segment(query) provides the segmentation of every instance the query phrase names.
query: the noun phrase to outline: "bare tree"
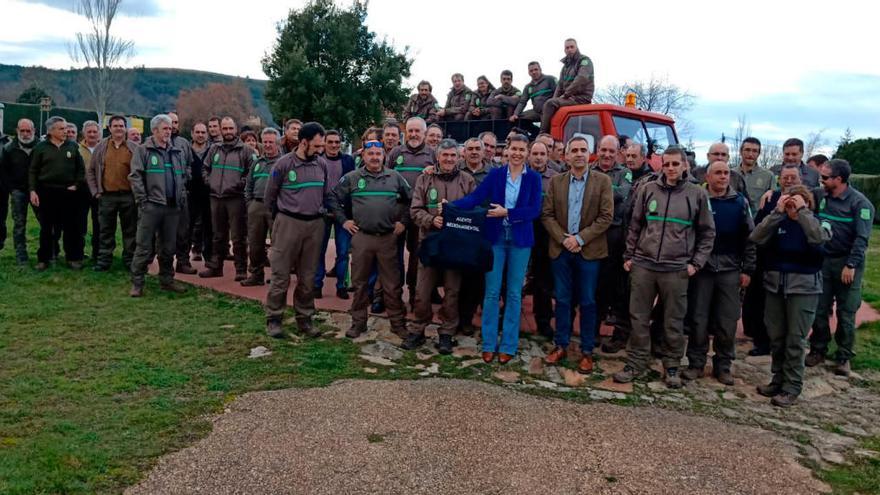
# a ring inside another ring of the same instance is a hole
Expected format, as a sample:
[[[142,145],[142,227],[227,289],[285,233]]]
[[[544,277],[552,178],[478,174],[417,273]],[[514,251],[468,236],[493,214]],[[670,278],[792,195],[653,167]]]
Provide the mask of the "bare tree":
[[[817,131],[809,133],[805,141],[804,160],[805,160],[817,153],[818,153],[820,148],[825,148],[828,144],[827,139],[824,138],[824,132],[827,130],[823,128]]]
[[[695,96],[688,91],[670,82],[667,76],[659,77],[653,75],[647,80],[639,80],[610,85],[598,91],[594,97],[595,103],[607,103],[624,106],[627,93],[633,93],[636,97],[636,107],[645,111],[661,113],[675,118],[678,132],[681,137],[692,137],[693,124],[684,117],[691,110],[695,102]]]
[[[132,57],[134,53],[134,42],[111,35],[112,26],[122,0],[76,0],[75,9],[77,13],[85,17],[89,25],[89,31],[84,33],[76,33],[76,42],[69,45],[69,52],[72,60],[76,63],[85,65],[84,72],[87,88],[99,120],[102,124],[108,106],[118,85],[119,65]]]
[[[769,144],[765,143],[762,147],[761,153],[758,159],[758,165],[759,167],[768,169],[774,166],[782,163],[782,147],[778,144]]]
[[[730,162],[732,165],[736,165],[740,163],[740,156],[739,151],[743,140],[747,137],[751,136],[751,128],[747,116],[745,114],[738,116],[737,127],[729,145],[730,149]]]

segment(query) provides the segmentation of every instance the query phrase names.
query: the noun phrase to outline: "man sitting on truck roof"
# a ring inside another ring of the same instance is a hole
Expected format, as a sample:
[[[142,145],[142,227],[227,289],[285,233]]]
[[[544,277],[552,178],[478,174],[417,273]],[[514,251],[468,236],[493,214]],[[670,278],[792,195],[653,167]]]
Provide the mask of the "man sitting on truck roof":
[[[517,119],[529,121],[540,121],[545,102],[552,97],[557,86],[557,80],[552,76],[543,74],[540,64],[536,61],[533,61],[528,64],[528,70],[531,80],[525,87],[520,97],[519,102],[509,120],[514,123]],[[531,100],[532,104],[532,109],[524,111],[526,104]]]
[[[595,89],[593,64],[589,57],[580,53],[575,39],[569,38],[564,43],[565,58],[561,59],[563,66],[560,74],[559,83],[554,93],[554,97],[545,102],[543,107],[541,132],[550,132],[550,124],[553,116],[560,107],[579,104],[590,104]]]

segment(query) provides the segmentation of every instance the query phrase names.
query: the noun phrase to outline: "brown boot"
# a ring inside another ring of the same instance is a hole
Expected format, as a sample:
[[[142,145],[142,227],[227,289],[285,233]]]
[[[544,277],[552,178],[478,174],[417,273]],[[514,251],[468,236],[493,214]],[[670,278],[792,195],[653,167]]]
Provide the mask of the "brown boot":
[[[212,268],[208,267],[198,272],[198,276],[202,278],[218,278],[223,277],[223,268]]]
[[[244,281],[247,277],[247,273],[242,271],[243,272],[236,272],[236,274],[234,278],[234,281],[239,282]]]
[[[545,363],[550,365],[554,365],[567,358],[567,350],[561,347],[557,346],[545,357]]]
[[[268,336],[279,339],[284,337],[284,335],[281,321],[276,319],[271,319],[267,321],[266,330]]]
[[[816,351],[812,351],[805,357],[805,367],[814,367],[818,365],[823,364],[825,360],[825,354]]]
[[[593,361],[592,356],[584,355],[581,359],[578,365],[577,371],[581,374],[591,374],[593,371]]]
[[[191,264],[185,263],[177,263],[176,265],[175,272],[178,273],[190,275],[193,275],[197,273],[197,271]]]
[[[300,332],[311,338],[321,337],[322,332],[312,324],[311,320],[307,319],[297,319],[297,325]]]
[[[251,274],[248,278],[240,282],[241,286],[245,287],[256,286],[264,286],[265,282],[264,276],[257,274]]]
[[[143,296],[143,285],[139,285],[133,284],[131,288],[129,293],[130,297],[138,298]]]
[[[846,361],[838,361],[833,368],[833,373],[838,376],[842,376],[847,377],[851,375],[851,368],[850,363],[847,359]]]

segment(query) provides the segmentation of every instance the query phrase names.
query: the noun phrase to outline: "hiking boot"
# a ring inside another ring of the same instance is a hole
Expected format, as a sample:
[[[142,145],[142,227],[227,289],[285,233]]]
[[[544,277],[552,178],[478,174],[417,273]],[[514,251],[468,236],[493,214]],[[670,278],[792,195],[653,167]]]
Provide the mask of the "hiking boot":
[[[756,345],[750,350],[746,353],[750,356],[762,356],[770,354],[770,347],[766,345],[759,345],[761,346]]]
[[[385,307],[384,302],[380,300],[377,300],[372,303],[370,308],[370,312],[375,314],[384,313],[385,311]]]
[[[781,385],[772,382],[766,385],[758,385],[755,390],[761,395],[767,397],[773,397],[781,393]]]
[[[284,335],[281,321],[276,319],[267,320],[266,331],[267,335],[273,338],[279,339],[284,337]]]
[[[615,373],[612,377],[613,381],[617,383],[630,383],[643,374],[643,372],[639,372],[629,365],[625,365],[624,369],[622,371]]]
[[[360,336],[364,331],[365,330],[357,328],[353,326],[352,327],[351,326],[347,332],[346,330],[345,336],[348,338],[354,339]]]
[[[440,355],[448,355],[453,352],[453,348],[455,344],[451,335],[443,334],[439,336],[439,341],[436,347]]]
[[[313,325],[310,319],[297,319],[297,325],[300,332],[311,338],[316,338],[321,336],[322,332],[317,328]]]
[[[611,340],[601,345],[601,349],[603,353],[613,354],[625,349],[627,344],[625,341],[615,339],[611,339]]]
[[[318,299],[323,299],[322,288],[318,287],[315,287],[312,292],[312,298],[317,300]]]
[[[48,264],[44,262],[38,262],[36,266],[35,267],[36,270],[41,272],[47,270],[48,266]]]
[[[143,285],[139,285],[133,284],[130,290],[129,295],[131,297],[138,298],[143,296],[143,289],[144,291]]]
[[[336,296],[337,298],[342,300],[346,300],[350,299],[347,289],[343,288],[341,288],[336,290]]]
[[[255,274],[251,274],[248,278],[240,282],[240,285],[244,287],[258,286],[262,286],[265,284],[265,280],[264,276],[259,275]]]
[[[81,261],[72,261],[68,263],[69,267],[69,268],[75,271],[79,271],[82,270],[83,266],[83,262]]]
[[[837,361],[835,365],[832,369],[833,373],[838,376],[842,376],[846,377],[850,376],[851,370],[850,362],[847,360],[843,361]]]
[[[665,375],[664,382],[668,388],[672,389],[676,389],[681,388],[683,384],[678,372],[678,368],[668,368]]]
[[[472,336],[476,333],[476,328],[473,324],[468,323],[460,326],[459,332],[464,336]]]
[[[814,367],[818,365],[823,364],[825,360],[825,355],[826,354],[814,351],[810,351],[805,360],[805,366],[810,367]]]
[[[235,282],[239,282],[243,281],[248,277],[247,272],[241,271],[243,272],[236,272],[234,279]]]
[[[175,272],[183,274],[192,275],[199,273],[191,264],[187,263],[177,263],[175,268]]]
[[[681,379],[687,381],[691,381],[695,380],[704,376],[704,368],[697,368],[687,367],[681,374]]]
[[[418,333],[410,333],[403,342],[400,347],[406,350],[413,350],[418,348],[424,344],[426,340],[425,335]]]
[[[732,374],[729,370],[724,370],[715,374],[716,380],[720,383],[727,386],[732,386],[736,383]]]
[[[771,404],[778,407],[785,408],[789,407],[795,404],[797,400],[798,396],[784,392],[777,394],[771,398]]]
[[[201,278],[218,278],[223,277],[223,272],[222,268],[212,268],[208,267],[198,272],[198,276]]]
[[[171,281],[167,283],[160,283],[160,290],[176,293],[185,293],[187,289],[181,284],[175,281]]]

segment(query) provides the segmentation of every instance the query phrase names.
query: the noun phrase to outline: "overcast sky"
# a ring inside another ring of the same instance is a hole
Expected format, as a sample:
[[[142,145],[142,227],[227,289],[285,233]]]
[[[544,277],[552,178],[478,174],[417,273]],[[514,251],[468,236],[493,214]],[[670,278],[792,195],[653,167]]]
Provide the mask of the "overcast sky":
[[[755,136],[769,143],[821,131],[831,147],[849,126],[856,137],[880,136],[880,40],[870,2],[764,1],[742,0],[738,2],[680,1],[579,2],[547,0],[526,3],[452,0],[437,2],[370,0],[368,27],[414,57],[411,84],[423,78],[432,81],[438,101],[444,102],[451,72],[463,72],[469,87],[476,87],[476,77],[484,73],[494,82],[502,69],[511,68],[518,88],[527,83],[526,62],[538,59],[546,73],[558,75],[564,38],[576,37],[582,51],[594,61],[597,86],[664,76],[697,96],[694,108],[686,117],[694,123],[693,138],[699,151],[722,134],[733,135],[738,117],[745,115]],[[304,0],[254,0],[247,2],[228,0],[126,0],[116,33],[136,42],[137,54],[128,65],[196,69],[264,79],[260,60],[275,40],[277,23],[286,18],[289,9],[303,6]],[[72,11],[73,0],[0,0],[4,20],[0,35],[0,62],[61,68],[71,67],[66,45],[85,24]]]

